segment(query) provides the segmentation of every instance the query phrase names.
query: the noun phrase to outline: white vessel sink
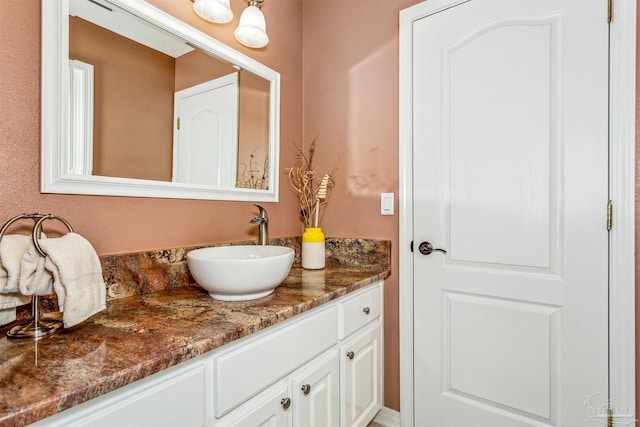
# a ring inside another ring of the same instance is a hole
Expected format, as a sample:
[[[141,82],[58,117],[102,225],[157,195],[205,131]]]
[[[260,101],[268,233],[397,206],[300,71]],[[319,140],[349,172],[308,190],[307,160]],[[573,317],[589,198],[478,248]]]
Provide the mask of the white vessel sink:
[[[227,301],[238,301],[256,299],[270,294],[288,275],[292,265],[295,252],[288,247],[278,246],[239,245],[235,246],[212,247],[193,250],[187,254],[188,267],[193,277],[198,284],[208,291],[212,298]]]

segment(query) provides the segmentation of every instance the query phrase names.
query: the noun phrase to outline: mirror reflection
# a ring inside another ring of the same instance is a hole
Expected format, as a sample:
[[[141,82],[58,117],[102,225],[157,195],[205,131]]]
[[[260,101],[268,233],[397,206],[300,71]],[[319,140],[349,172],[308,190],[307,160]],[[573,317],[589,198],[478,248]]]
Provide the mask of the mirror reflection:
[[[149,180],[211,186],[268,189],[269,175],[269,135],[270,81],[214,56],[155,26],[111,4],[90,0],[72,0],[69,5],[70,128],[70,172],[74,174]]]

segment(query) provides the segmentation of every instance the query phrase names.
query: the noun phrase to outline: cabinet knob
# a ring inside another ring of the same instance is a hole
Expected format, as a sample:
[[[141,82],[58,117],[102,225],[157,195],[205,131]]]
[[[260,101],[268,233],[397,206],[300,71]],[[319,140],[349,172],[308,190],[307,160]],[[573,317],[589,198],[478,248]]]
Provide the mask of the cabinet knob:
[[[350,351],[346,353],[347,357],[351,360],[354,358],[355,354],[353,351]]]
[[[370,313],[370,309],[369,307],[365,307],[364,306],[363,311],[366,315],[369,315]]]
[[[287,397],[281,400],[281,404],[283,408],[285,410],[289,408],[291,404],[291,399]]]
[[[308,395],[310,392],[311,388],[310,384],[306,384],[302,385],[301,389],[305,395]]]

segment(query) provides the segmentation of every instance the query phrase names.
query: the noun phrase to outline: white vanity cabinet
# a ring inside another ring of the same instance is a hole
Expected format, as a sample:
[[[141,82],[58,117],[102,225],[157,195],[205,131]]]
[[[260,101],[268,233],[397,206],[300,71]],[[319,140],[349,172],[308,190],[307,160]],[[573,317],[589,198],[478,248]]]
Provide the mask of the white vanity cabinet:
[[[379,282],[212,351],[38,422],[36,426],[172,426],[243,427],[267,426],[336,427],[366,426],[382,407],[382,340],[383,282]]]

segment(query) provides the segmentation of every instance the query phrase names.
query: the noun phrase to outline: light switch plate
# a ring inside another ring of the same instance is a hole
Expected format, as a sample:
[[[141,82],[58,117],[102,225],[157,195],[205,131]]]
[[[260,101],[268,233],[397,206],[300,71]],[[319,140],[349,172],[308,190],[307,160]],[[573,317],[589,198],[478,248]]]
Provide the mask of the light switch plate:
[[[394,215],[394,193],[381,193],[381,215]]]

